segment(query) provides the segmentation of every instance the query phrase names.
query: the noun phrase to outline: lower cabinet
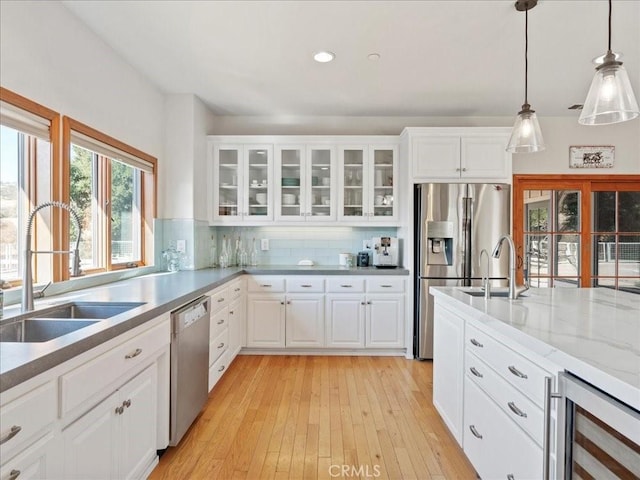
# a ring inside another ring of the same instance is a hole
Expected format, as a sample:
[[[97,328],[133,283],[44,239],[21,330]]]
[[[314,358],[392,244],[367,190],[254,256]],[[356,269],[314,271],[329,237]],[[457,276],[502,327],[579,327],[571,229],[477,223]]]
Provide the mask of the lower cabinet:
[[[31,445],[21,453],[5,463],[0,469],[0,479],[5,480],[5,479],[36,480],[48,478],[55,478],[56,474],[59,470],[59,465],[53,465],[54,462],[59,462],[59,456],[55,450],[56,446],[56,440],[53,433],[49,433]]]
[[[242,347],[246,345],[246,296],[243,295],[229,303],[229,349],[232,359],[236,356]]]
[[[437,303],[434,308],[433,396],[433,404],[458,443],[462,446],[463,410],[464,348],[464,330],[465,322],[462,318]]]
[[[326,346],[337,348],[364,348],[365,342],[365,300],[363,296],[359,295],[337,294],[328,294],[326,297]]]
[[[285,348],[285,295],[249,295],[247,303],[247,347]]]
[[[287,295],[285,313],[286,332],[285,345],[288,347],[322,347],[325,345],[324,336],[324,295],[306,294],[298,294],[296,295]]]
[[[367,313],[366,318],[366,327],[365,346],[371,348],[399,348],[404,346],[404,295],[367,295],[366,300]]]
[[[63,430],[62,437],[64,448],[64,479],[109,478],[127,479],[140,477],[154,460],[156,451],[157,365],[154,363],[129,381],[76,421]]]

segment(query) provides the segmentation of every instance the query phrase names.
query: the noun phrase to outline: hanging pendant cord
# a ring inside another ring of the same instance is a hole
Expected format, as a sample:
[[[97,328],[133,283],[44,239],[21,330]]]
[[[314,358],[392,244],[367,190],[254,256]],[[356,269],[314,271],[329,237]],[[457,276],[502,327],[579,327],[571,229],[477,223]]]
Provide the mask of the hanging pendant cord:
[[[612,0],[609,0],[609,7],[608,28],[608,52],[611,52],[611,31],[612,11]]]
[[[525,105],[528,104],[528,8],[525,12],[525,101]]]

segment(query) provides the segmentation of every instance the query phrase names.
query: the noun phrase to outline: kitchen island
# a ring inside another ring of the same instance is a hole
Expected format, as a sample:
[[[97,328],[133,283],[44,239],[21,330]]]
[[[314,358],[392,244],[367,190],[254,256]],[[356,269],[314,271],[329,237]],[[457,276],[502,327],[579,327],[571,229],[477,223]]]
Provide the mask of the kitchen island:
[[[498,296],[486,300],[478,288],[431,288],[436,301],[434,332],[434,404],[482,478],[501,478],[511,475],[515,478],[543,478],[543,470],[549,464],[550,479],[564,476],[564,458],[565,406],[563,387],[566,378],[577,378],[609,403],[617,404],[628,413],[626,422],[636,423],[630,430],[640,432],[640,298],[633,294],[605,289],[531,289],[516,301]],[[551,391],[563,394],[562,400],[553,401]],[[504,459],[500,462],[491,461],[497,454]]]

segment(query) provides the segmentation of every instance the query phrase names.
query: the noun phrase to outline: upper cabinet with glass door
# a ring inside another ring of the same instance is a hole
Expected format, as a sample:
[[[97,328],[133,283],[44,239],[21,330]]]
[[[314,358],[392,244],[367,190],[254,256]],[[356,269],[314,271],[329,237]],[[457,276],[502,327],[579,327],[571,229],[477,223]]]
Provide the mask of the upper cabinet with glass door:
[[[397,146],[393,145],[380,146],[376,145],[348,147],[340,147],[340,184],[339,219],[343,221],[389,223],[397,220],[397,210],[396,206],[397,192]]]
[[[301,146],[277,146],[275,150],[275,158],[277,177],[275,209],[276,213],[276,221],[291,222],[319,222],[335,220],[335,203],[332,185],[334,177],[334,148],[324,146],[320,147],[299,145]]]
[[[271,204],[271,188],[273,176],[272,159],[272,149],[270,145],[219,145],[215,144],[213,150],[213,213],[212,218],[215,223],[260,222],[272,220],[273,216]]]

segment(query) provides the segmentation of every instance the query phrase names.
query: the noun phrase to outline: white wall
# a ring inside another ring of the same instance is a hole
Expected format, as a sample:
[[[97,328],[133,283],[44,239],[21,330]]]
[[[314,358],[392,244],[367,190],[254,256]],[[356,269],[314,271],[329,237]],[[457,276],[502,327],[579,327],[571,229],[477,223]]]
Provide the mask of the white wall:
[[[194,97],[194,205],[194,219],[208,221],[208,207],[207,203],[209,200],[207,180],[207,176],[209,172],[207,165],[208,160],[207,153],[207,141],[206,137],[214,128],[215,117],[211,112],[199,98]]]
[[[536,173],[613,174],[640,174],[640,119],[611,126],[588,127],[577,124],[577,113],[573,117],[540,117],[541,126],[547,149],[541,153],[515,155],[513,161],[513,173]],[[336,117],[328,116],[314,117],[292,116],[288,117],[224,116],[216,117],[211,134],[280,134],[284,135],[309,134],[374,134],[397,135],[407,126],[437,127],[458,126],[511,126],[516,118],[515,117]],[[569,169],[569,145],[615,145],[615,168],[607,169]]]
[[[58,2],[27,1],[17,2],[1,1],[0,9],[0,84],[4,87],[103,132],[162,160],[164,123],[163,112],[164,98],[160,90],[129,65]]]

